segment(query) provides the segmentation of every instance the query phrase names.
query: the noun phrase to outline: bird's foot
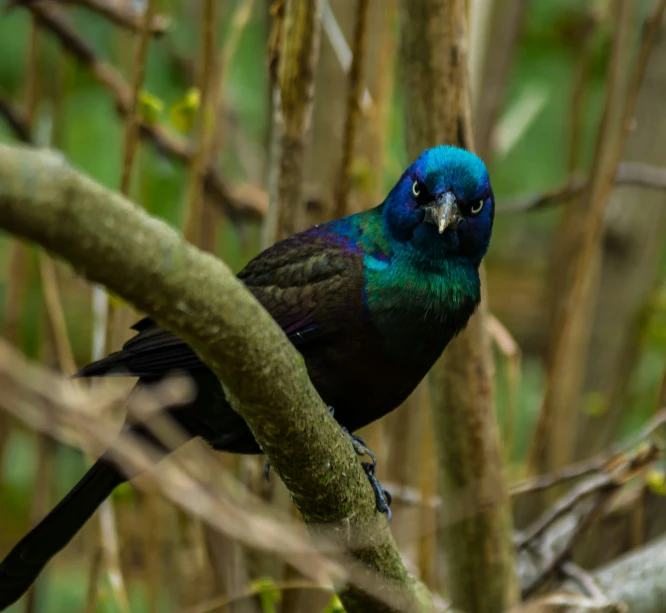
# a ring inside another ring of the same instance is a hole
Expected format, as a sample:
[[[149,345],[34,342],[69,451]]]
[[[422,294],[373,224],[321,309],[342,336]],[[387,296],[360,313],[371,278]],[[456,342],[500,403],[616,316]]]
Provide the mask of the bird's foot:
[[[370,458],[371,462],[360,462],[369,481],[375,496],[376,507],[379,512],[386,514],[388,523],[392,518],[392,514],[390,508],[392,497],[389,491],[382,486],[376,476],[377,461],[374,452],[368,448],[364,440],[360,437],[349,433],[346,428],[342,427],[343,432],[349,437],[355,452],[360,457],[365,455]]]

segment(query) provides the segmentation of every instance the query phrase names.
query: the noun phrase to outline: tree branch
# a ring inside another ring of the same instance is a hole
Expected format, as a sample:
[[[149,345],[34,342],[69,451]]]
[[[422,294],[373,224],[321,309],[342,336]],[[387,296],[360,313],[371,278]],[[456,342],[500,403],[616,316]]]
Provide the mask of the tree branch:
[[[368,482],[349,442],[310,383],[303,360],[274,321],[222,262],[183,241],[176,231],[137,208],[127,200],[74,171],[58,154],[21,147],[0,146],[0,226],[12,233],[35,242],[69,261],[86,279],[103,284],[191,344],[221,380],[232,406],[243,416],[310,527],[316,533],[319,525],[328,524],[337,545],[387,582],[387,605],[353,586],[343,588],[340,599],[350,613],[357,611],[427,610],[431,604],[419,584],[407,573],[383,516],[378,515]]]
[[[55,0],[61,4],[78,5],[107,19],[112,23],[124,29],[134,32],[141,32],[144,28],[143,19],[141,13],[117,5],[117,3],[101,0]],[[165,15],[153,15],[149,21],[149,31],[154,36],[160,36],[164,34],[171,25],[171,18]],[[12,0],[9,5],[25,5],[38,3],[40,0]]]
[[[32,143],[32,138],[30,126],[26,116],[22,109],[16,107],[0,92],[0,116],[5,117],[6,121],[18,140],[27,143]]]

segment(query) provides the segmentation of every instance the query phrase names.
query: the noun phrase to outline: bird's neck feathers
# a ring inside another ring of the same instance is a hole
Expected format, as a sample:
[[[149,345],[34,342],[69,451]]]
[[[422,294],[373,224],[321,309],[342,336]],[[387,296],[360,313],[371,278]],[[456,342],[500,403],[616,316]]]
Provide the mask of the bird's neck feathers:
[[[480,286],[477,265],[464,258],[453,256],[435,243],[428,250],[408,242],[400,242],[392,238],[386,227],[385,203],[379,207],[333,222],[336,233],[345,235],[363,256],[365,276],[365,301],[370,320],[390,345],[387,350],[410,357],[418,354],[428,359],[437,358],[448,341],[463,328],[480,300]]]

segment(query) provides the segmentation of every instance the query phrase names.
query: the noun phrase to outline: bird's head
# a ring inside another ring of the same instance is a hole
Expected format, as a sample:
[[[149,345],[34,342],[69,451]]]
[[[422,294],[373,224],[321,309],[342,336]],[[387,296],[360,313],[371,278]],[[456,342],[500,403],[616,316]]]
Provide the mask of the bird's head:
[[[485,164],[477,156],[463,149],[450,146],[438,146],[427,150],[406,170],[388,196],[384,204],[384,214],[387,228],[393,240],[409,245],[426,257],[461,257],[466,258],[478,265],[487,251],[491,234],[494,215],[494,198]]]

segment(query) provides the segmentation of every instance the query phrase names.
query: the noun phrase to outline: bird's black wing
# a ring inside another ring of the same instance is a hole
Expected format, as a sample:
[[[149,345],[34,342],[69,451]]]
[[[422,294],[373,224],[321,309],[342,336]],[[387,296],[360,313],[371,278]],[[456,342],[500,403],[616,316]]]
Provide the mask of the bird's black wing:
[[[319,233],[317,227],[280,242],[258,255],[237,276],[270,313],[286,333],[295,346],[300,347],[320,337],[329,329],[332,317],[350,307],[349,302],[350,296],[361,300],[363,277],[363,257],[348,247],[341,238],[331,234]],[[144,318],[131,327],[138,333],[126,342],[121,350],[86,366],[76,376],[87,377],[117,375],[158,378],[170,371],[206,368],[198,355],[185,341],[161,327],[149,318]]]

